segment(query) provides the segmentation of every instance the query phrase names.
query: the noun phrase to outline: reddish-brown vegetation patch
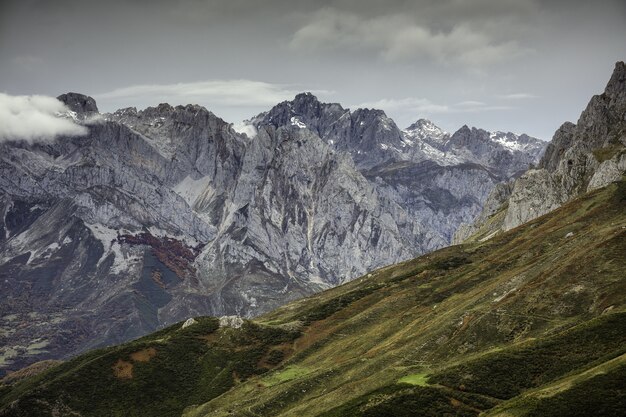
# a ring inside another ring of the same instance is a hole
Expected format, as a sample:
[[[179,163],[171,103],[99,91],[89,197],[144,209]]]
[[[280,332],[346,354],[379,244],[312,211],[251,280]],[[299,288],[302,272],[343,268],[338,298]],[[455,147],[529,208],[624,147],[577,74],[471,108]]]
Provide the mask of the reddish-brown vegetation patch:
[[[120,235],[117,240],[121,243],[125,243],[131,245],[146,245],[152,247],[152,252],[160,261],[177,275],[181,279],[194,275],[196,271],[192,264],[204,246],[203,243],[193,247],[187,245],[183,242],[173,238],[165,237],[156,237],[147,232],[143,232],[137,235]],[[153,278],[159,285],[159,283],[153,273]]]
[[[132,379],[133,375],[133,364],[129,362],[123,360],[118,358],[118,361],[113,365],[112,369],[115,376],[120,379]]]
[[[151,347],[144,349],[130,354],[130,358],[135,362],[149,362],[152,358],[156,356],[157,352],[155,348]]]
[[[163,282],[162,278],[162,274],[160,270],[153,270],[151,276],[153,280],[157,285],[163,289],[167,288],[166,287],[166,284]]]

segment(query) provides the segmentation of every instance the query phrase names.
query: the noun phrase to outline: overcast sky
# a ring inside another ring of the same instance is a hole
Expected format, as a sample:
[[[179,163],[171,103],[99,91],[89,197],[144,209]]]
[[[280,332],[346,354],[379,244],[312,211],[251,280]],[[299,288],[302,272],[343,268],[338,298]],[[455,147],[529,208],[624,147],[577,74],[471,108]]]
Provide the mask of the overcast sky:
[[[43,0],[0,0],[0,92],[12,95],[53,95],[74,91],[94,96],[102,112],[129,106],[144,107],[166,101],[172,104],[200,103],[227,121],[238,122],[302,91],[311,91],[324,101],[340,102],[346,107],[375,107],[384,109],[403,128],[419,118],[429,118],[450,132],[465,124],[493,130],[508,130],[548,139],[564,120],[576,121],[591,95],[602,92],[616,61],[626,59],[626,1],[504,0],[390,0],[382,1],[360,0],[139,0],[135,1]]]

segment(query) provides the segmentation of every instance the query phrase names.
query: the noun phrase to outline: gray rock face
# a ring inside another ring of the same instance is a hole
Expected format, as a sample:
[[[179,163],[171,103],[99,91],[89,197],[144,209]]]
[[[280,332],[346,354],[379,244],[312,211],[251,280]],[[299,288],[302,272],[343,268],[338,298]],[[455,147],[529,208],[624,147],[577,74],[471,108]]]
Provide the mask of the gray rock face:
[[[311,93],[297,95],[293,101],[281,103],[268,112],[258,115],[249,122],[259,128],[266,126],[290,126],[315,133],[336,151],[349,155],[358,169],[379,192],[405,210],[415,224],[419,224],[426,232],[422,247],[431,250],[450,244],[454,233],[461,223],[471,223],[478,214],[491,189],[497,184],[526,170],[529,166],[537,163],[545,147],[545,143],[529,136],[464,127],[451,136],[426,119],[420,119],[402,132],[382,110],[360,109],[351,112],[337,104],[320,103]]]
[[[395,263],[448,244],[459,223],[473,220],[493,186],[507,177],[509,171],[475,162],[491,159],[480,152],[502,147],[486,132],[479,139],[493,141],[475,148],[451,141],[451,136],[424,119],[403,132],[380,110],[359,109],[351,113],[337,104],[323,104],[310,94],[301,94],[252,119],[259,133],[253,138],[236,133],[232,126],[202,107],[160,105],[139,111],[131,107],[100,116],[92,98],[72,93],[59,97],[73,111],[72,119],[84,121],[90,132],[86,137],[67,137],[44,143],[4,142],[0,144],[0,288],[6,299],[0,306],[0,357],[12,369],[42,358],[62,358],[91,348],[135,338],[162,326],[201,314],[253,316],[318,290],[341,284],[372,269]]]
[[[295,127],[263,127],[254,139],[239,135],[226,123],[200,106],[170,106],[165,104],[141,111],[126,108],[88,125],[89,136],[81,138],[58,138],[55,142],[43,144],[8,142],[0,144],[0,197],[2,217],[0,239],[0,290],[6,297],[0,308],[3,331],[0,354],[12,368],[42,357],[64,357],[92,347],[128,340],[175,321],[202,314],[251,316],[321,289],[336,285],[376,268],[408,258],[427,250],[420,224],[413,223],[404,209],[380,194],[356,169],[350,156],[336,152],[315,133]]]
[[[587,187],[587,191],[591,191],[605,186],[615,181],[619,181],[626,170],[626,153],[622,153],[613,158],[601,163],[595,171],[592,176]]]
[[[349,153],[358,169],[367,169],[391,159],[400,158],[402,153],[399,149],[403,146],[403,136],[393,120],[387,117],[383,110],[369,109],[358,109],[352,112],[338,104],[320,103],[317,98],[310,93],[303,93],[296,96],[293,101],[282,102],[269,111],[256,116],[250,122],[257,126],[273,126],[277,128],[283,126],[294,126],[302,129],[306,129],[316,134],[333,149]]]
[[[80,115],[99,113],[95,100],[91,97],[87,96],[77,93],[71,93],[62,94],[56,98],[63,103],[72,111]]]
[[[564,152],[571,147],[574,140],[576,125],[570,122],[565,122],[555,133],[551,142],[549,143],[544,155],[540,162],[539,168],[543,168],[550,172],[552,172],[556,170]]]
[[[618,62],[603,94],[594,96],[580,117],[577,124],[566,123],[557,132],[551,147],[539,164],[540,170],[527,172],[514,186],[503,228],[507,230],[547,213],[579,195],[592,189],[600,188],[621,177],[624,171],[624,148],[626,144],[626,67],[623,62]]]
[[[496,184],[489,194],[483,205],[482,210],[479,215],[472,223],[462,223],[455,232],[452,240],[452,244],[460,244],[473,235],[478,232],[481,228],[486,229],[484,234],[486,238],[492,236],[500,230],[501,224],[498,223],[490,224],[488,220],[504,209],[502,208],[507,204],[513,190],[514,180],[509,181]]]
[[[626,65],[622,62],[618,62],[603,94],[597,95],[592,98],[576,124],[566,122],[558,129],[539,164],[537,169],[531,169],[514,182],[510,197],[506,201],[506,214],[500,226],[500,230],[508,230],[549,212],[581,194],[604,186],[621,178],[626,169]],[[472,230],[478,230],[488,217],[488,213],[484,213]]]
[[[446,150],[463,156],[468,160],[492,168],[501,175],[508,177],[518,176],[539,160],[545,148],[545,143],[539,140],[524,134],[519,136],[512,133],[498,132],[488,132],[484,130],[464,126],[453,134],[450,139],[445,145]]]

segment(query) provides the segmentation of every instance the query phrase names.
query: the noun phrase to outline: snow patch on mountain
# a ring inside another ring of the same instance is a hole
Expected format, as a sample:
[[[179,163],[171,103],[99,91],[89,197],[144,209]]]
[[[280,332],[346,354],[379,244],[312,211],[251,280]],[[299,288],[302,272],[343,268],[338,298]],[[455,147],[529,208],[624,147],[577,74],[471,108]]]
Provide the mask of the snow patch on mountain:
[[[307,125],[300,120],[299,118],[294,116],[290,118],[291,125],[302,129],[307,128]]]

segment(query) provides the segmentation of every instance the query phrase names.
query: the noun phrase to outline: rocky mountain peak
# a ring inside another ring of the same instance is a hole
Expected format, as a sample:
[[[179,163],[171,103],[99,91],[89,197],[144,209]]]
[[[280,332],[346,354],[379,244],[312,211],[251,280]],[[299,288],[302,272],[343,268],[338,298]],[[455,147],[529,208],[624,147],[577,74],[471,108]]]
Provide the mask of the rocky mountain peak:
[[[321,105],[321,103],[316,96],[309,92],[303,92],[297,94],[291,102],[295,108],[302,107],[310,107],[319,108]]]
[[[458,147],[462,146],[464,147],[476,142],[485,141],[488,137],[488,132],[474,127],[470,128],[468,125],[464,125],[451,135],[451,143]]]
[[[563,154],[572,144],[573,139],[576,126],[574,123],[568,122],[564,122],[555,133],[552,140],[548,145],[544,154],[539,163],[538,167],[546,169],[549,171],[555,171]]]
[[[158,113],[163,113],[168,114],[173,112],[175,108],[168,103],[161,103],[155,107],[148,107],[145,112],[152,110]]]
[[[316,96],[309,92],[304,92],[296,95],[293,100],[281,102],[268,111],[260,114],[251,119],[251,123],[257,127],[265,125],[271,125],[277,128],[284,126],[296,126],[299,128],[306,128],[316,133],[323,139],[329,131],[334,128],[334,124],[347,112],[341,105],[334,103],[321,103]]]
[[[409,138],[414,140],[416,139],[421,140],[434,139],[437,141],[441,141],[447,139],[449,136],[449,134],[429,120],[421,118],[423,119],[419,119],[403,131],[404,135]]]
[[[96,102],[92,97],[88,96],[78,93],[72,92],[68,92],[57,97],[58,100],[62,102],[72,111],[80,115],[84,115],[89,114],[98,113],[99,111],[97,107]]]
[[[618,61],[603,93],[592,97],[589,103],[580,116],[577,123],[565,122],[556,132],[539,164],[538,169],[530,169],[518,178],[508,189],[508,198],[504,199],[500,196],[490,197],[485,206],[500,207],[505,213],[500,222],[487,222],[489,213],[472,226],[469,232],[465,231],[459,235],[469,236],[477,231],[486,230],[490,233],[511,229],[551,211],[586,192],[600,188],[620,179],[626,170],[626,64]]]
[[[427,119],[421,118],[409,126],[406,130],[412,130],[430,128],[430,129],[438,127],[433,123],[433,122]]]
[[[626,99],[626,64],[622,61],[616,62],[616,64],[612,75],[605,89],[605,94],[610,97],[617,99],[621,98],[622,100]]]
[[[539,166],[550,171],[555,171],[563,159],[568,155],[568,161],[577,159],[572,156],[576,153],[586,153],[596,149],[622,145],[626,144],[626,136],[624,130],[626,107],[626,65],[622,62],[617,62],[614,70],[606,86],[603,94],[593,96],[585,109],[581,114],[576,124],[566,122],[557,130]]]
[[[196,104],[180,105],[174,107],[167,103],[162,103],[155,107],[149,107],[144,110],[138,112],[132,108],[124,109],[116,111],[114,115],[118,116],[137,117],[147,123],[154,125],[160,125],[167,120],[188,125],[194,125],[198,127],[209,125],[221,127],[227,123],[204,107]],[[136,126],[137,122],[132,125]]]
[[[392,119],[388,117],[384,111],[379,109],[360,108],[352,112],[352,123],[357,134],[362,134],[364,130],[374,129],[377,131],[385,131],[389,133],[371,139],[375,142],[388,143],[390,138],[391,139],[399,144],[402,138],[400,130]]]
[[[354,119],[359,121],[364,120],[371,119],[382,118],[389,119],[384,111],[380,109],[361,108],[357,108],[352,114]]]

